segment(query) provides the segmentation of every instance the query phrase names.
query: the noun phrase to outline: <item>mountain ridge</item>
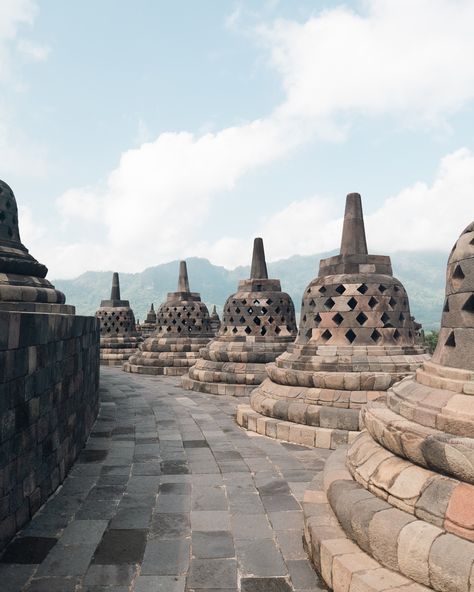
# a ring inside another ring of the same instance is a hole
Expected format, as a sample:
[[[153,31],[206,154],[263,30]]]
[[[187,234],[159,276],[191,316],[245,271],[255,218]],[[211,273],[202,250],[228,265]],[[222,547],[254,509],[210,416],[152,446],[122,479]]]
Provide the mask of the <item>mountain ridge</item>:
[[[394,275],[404,284],[409,296],[411,312],[426,330],[439,328],[444,295],[447,253],[439,251],[399,251],[391,254]],[[143,320],[152,302],[158,307],[164,300],[168,292],[176,290],[178,278],[178,260],[146,268],[141,272],[130,273],[120,272],[122,298],[129,300],[136,317]],[[210,307],[215,304],[220,315],[226,298],[236,291],[238,281],[249,276],[251,266],[239,266],[231,270],[211,263],[207,258],[191,257],[187,261],[191,290],[200,292],[203,300]],[[100,301],[109,297],[113,271],[87,271],[76,278],[64,280],[52,280],[56,287],[65,293],[69,303],[75,305],[79,314],[92,315],[99,307]],[[297,255],[267,263],[269,277],[280,278],[283,289],[291,295],[298,313],[304,288],[318,275],[319,259],[334,255],[337,250],[314,255]]]

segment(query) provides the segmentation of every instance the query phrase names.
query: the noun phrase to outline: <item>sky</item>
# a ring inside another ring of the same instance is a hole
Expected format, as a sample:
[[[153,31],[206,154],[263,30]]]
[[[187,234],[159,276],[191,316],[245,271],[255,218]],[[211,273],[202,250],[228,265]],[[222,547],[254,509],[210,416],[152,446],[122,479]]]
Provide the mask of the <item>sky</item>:
[[[263,236],[268,261],[338,248],[346,193],[358,192],[362,194],[369,252],[384,255],[403,250],[441,250],[447,253],[464,227],[474,219],[474,2],[470,0],[364,0],[341,3],[325,0],[90,0],[0,0],[0,177],[12,187],[19,205],[21,239],[33,255],[50,268],[49,278],[72,278],[88,270],[139,272],[151,265],[199,255],[228,268],[249,263],[253,236]]]

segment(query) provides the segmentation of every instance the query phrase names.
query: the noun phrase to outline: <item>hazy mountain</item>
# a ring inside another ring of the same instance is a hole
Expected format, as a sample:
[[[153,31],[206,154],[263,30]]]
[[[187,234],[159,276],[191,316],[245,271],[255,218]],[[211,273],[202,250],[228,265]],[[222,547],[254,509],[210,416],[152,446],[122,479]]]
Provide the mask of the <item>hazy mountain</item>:
[[[408,292],[412,313],[428,329],[438,327],[443,302],[447,254],[442,252],[426,251],[402,251],[392,255],[392,262],[395,275],[401,280]],[[122,297],[130,300],[137,318],[144,319],[152,301],[156,308],[165,298],[167,292],[177,290],[178,262],[174,261],[146,269],[140,273],[120,273]],[[249,276],[250,266],[241,267],[231,270],[211,264],[207,259],[191,258],[187,260],[191,290],[200,292],[202,298],[209,306],[216,304],[220,314],[225,300],[231,293],[236,291],[238,280]],[[73,280],[54,280],[55,286],[66,294],[68,303],[76,305],[78,314],[93,314],[99,306],[101,300],[109,298],[111,285],[112,272],[94,272],[90,271]],[[268,264],[269,276],[281,279],[283,289],[292,296],[298,313],[304,288],[317,274],[320,258],[336,253],[332,252],[311,256],[296,256]]]

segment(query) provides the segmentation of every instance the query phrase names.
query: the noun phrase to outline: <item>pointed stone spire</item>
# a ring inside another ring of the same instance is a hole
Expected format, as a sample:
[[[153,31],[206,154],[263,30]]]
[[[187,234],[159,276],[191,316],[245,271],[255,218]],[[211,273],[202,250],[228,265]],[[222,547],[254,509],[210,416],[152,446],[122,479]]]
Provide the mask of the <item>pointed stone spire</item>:
[[[113,274],[112,284],[111,295],[111,300],[121,300],[120,291],[119,273],[115,272]]]
[[[365,232],[361,198],[360,194],[356,193],[347,194],[341,245],[340,255],[367,255],[368,253]]]
[[[212,311],[211,316],[216,316],[217,314],[216,305],[213,305],[213,307]]]
[[[178,292],[183,292],[188,293],[190,292],[188,276],[187,267],[186,261],[180,261],[179,274],[178,288]]]
[[[153,311],[154,313],[154,303],[151,303],[151,306],[150,311]]]
[[[268,279],[268,275],[265,257],[264,247],[262,238],[255,238],[254,241],[252,261],[250,279]]]

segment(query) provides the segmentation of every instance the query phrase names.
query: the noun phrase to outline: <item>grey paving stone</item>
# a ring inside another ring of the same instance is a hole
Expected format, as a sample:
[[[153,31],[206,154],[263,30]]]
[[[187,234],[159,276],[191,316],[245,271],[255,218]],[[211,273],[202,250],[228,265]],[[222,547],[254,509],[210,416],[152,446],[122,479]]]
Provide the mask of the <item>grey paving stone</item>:
[[[260,539],[273,538],[273,533],[266,515],[265,514],[249,515],[242,515],[233,515],[231,519],[232,526],[232,530],[235,539]]]
[[[191,493],[192,488],[190,483],[177,483],[174,482],[170,483],[161,483],[159,490],[160,495],[163,494],[186,495]]]
[[[89,591],[92,592],[93,587],[106,587],[106,586],[114,588],[114,592],[116,592],[118,586],[126,586],[128,587],[134,578],[137,570],[137,566],[124,564],[118,565],[102,565],[93,564],[89,568],[85,577],[83,587]]]
[[[75,592],[77,585],[81,578],[71,577],[46,577],[44,578],[34,579],[29,583],[25,589],[25,592]]]
[[[200,486],[194,486],[192,494],[192,510],[227,510],[228,506],[228,501],[223,487],[215,486],[206,487]]]
[[[120,506],[119,509],[110,522],[110,528],[115,529],[148,529],[152,519],[152,507],[133,507],[120,509]]]
[[[97,546],[101,539],[109,521],[103,520],[75,520],[68,525],[64,531],[59,541],[61,545],[78,545],[85,544]]]
[[[287,561],[287,565],[290,575],[291,581],[294,587],[298,589],[316,589],[321,583],[315,571],[306,560],[293,560],[291,561]]]
[[[179,575],[186,574],[189,566],[190,554],[190,539],[176,539],[166,540],[154,539],[147,542],[141,570],[141,575]]]
[[[13,540],[2,555],[0,562],[7,564],[39,564],[45,559],[57,542],[57,538],[41,537],[20,537]]]
[[[228,531],[221,531],[205,532],[193,531],[192,536],[192,555],[197,558],[201,559],[212,558],[230,558],[235,556],[235,552],[232,533]]]
[[[151,538],[169,539],[184,538],[190,535],[191,531],[190,515],[184,513],[172,514],[162,514],[158,513],[153,515],[150,533]]]
[[[274,541],[270,539],[262,539],[260,540],[236,540],[236,549],[237,557],[241,571],[244,575],[263,576],[272,576],[274,577],[287,575],[287,569],[280,552],[275,545]]]
[[[296,530],[302,532],[303,530],[303,514],[301,510],[299,511],[287,511],[269,512],[268,516],[273,527],[276,531],[283,530]]]
[[[118,529],[110,529],[105,531],[102,539],[94,555],[93,564],[114,565],[138,563],[142,560],[146,542],[146,530]]]
[[[307,564],[307,554],[303,546],[303,532],[301,528],[297,530],[284,530],[276,531],[277,541],[285,561],[292,560],[304,560]]]
[[[53,577],[80,576],[86,574],[97,544],[92,545],[56,545],[50,552],[46,558],[39,567],[35,575],[39,577],[44,576]]]
[[[292,592],[292,588],[286,579],[282,578],[243,578],[241,581],[241,592]]]
[[[263,504],[267,512],[276,512],[290,510],[299,510],[300,506],[293,496],[282,494],[278,494],[280,495],[262,496],[261,495]]]
[[[184,592],[185,588],[185,577],[177,576],[144,576],[140,575],[137,579],[135,585],[134,592]]]
[[[0,563],[0,580],[5,590],[17,591],[21,590],[26,583],[33,574],[37,567],[36,565],[18,564],[4,564]]]
[[[191,509],[191,495],[164,494],[160,493],[157,500],[156,507],[156,513],[188,513]]]
[[[235,590],[237,587],[237,563],[235,559],[192,559],[189,574],[187,580],[187,588],[200,589],[204,590],[209,589],[231,589]]]
[[[191,526],[192,530],[203,531],[219,531],[230,530],[231,526],[230,521],[230,514],[225,511],[193,511],[190,513],[191,521]]]

